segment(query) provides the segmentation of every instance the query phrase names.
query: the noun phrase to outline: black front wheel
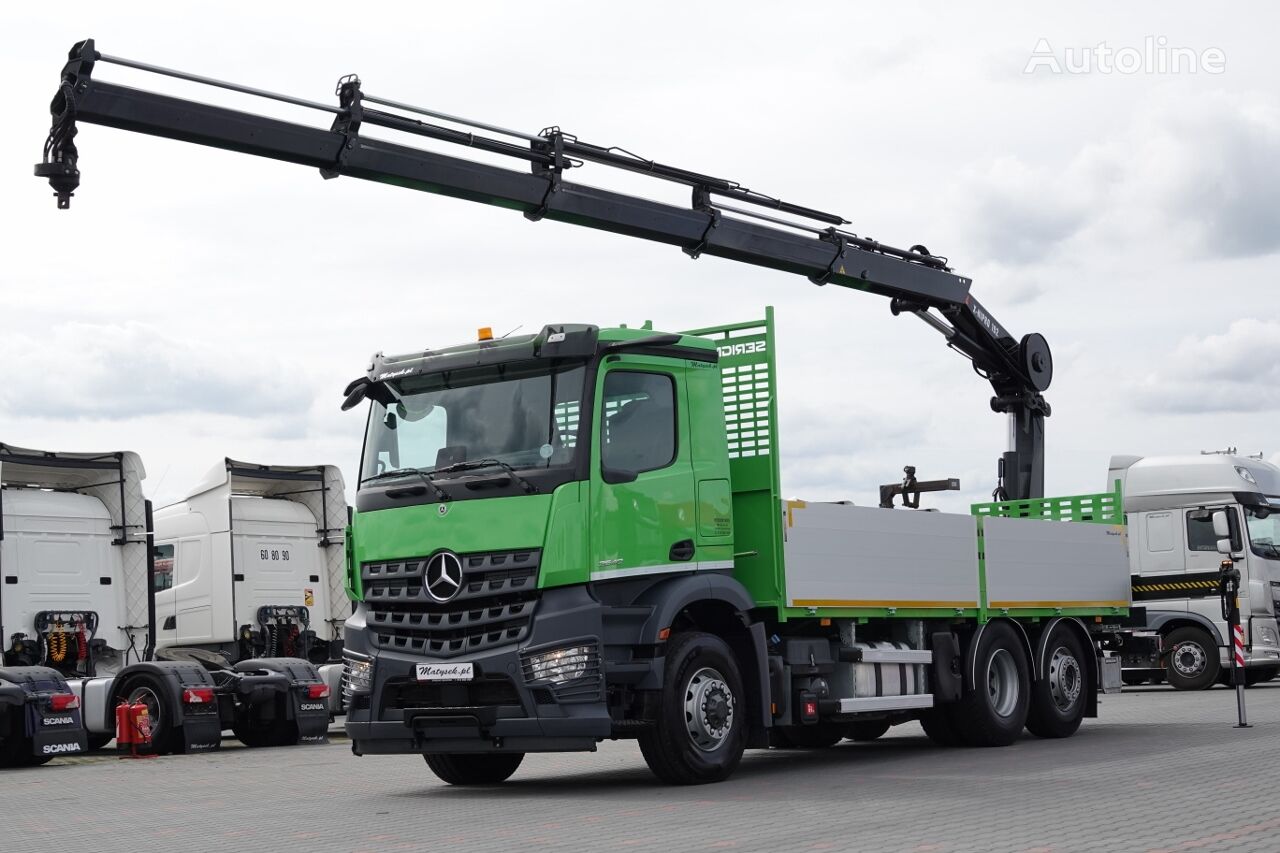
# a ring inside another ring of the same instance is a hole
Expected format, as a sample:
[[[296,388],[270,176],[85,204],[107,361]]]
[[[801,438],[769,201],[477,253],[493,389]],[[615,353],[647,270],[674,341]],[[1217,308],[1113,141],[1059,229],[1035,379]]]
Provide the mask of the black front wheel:
[[[697,784],[720,781],[728,777],[740,762],[745,746],[747,713],[743,683],[732,651],[724,641],[713,635],[691,631],[673,636],[669,642],[665,658],[664,679],[654,725],[639,735],[639,746],[648,766],[660,780],[669,784]]]
[[[439,778],[448,784],[462,786],[494,785],[505,781],[514,773],[524,759],[525,753],[464,754],[425,753],[424,758],[430,770]]]
[[[1166,662],[1166,673],[1170,685],[1179,690],[1200,690],[1209,688],[1218,680],[1221,670],[1218,645],[1212,636],[1201,628],[1188,626],[1179,628],[1169,633],[1165,639],[1165,645],[1170,649]]]

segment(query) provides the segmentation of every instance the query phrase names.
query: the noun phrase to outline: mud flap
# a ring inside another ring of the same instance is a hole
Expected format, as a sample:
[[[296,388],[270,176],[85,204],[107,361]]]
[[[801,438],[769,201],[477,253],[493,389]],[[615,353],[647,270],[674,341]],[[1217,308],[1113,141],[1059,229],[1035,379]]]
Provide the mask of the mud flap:
[[[220,748],[223,725],[215,703],[210,710],[197,713],[187,710],[181,722],[184,750],[186,754],[215,751]]]
[[[28,738],[32,745],[32,752],[35,757],[42,758],[81,754],[88,751],[87,734],[83,726],[79,708],[62,712],[41,711],[38,701],[29,701],[26,706],[26,726]]]
[[[312,699],[307,698],[308,685],[293,688],[291,692],[293,714],[299,735],[299,743],[308,744],[326,744],[330,717],[326,698]]]

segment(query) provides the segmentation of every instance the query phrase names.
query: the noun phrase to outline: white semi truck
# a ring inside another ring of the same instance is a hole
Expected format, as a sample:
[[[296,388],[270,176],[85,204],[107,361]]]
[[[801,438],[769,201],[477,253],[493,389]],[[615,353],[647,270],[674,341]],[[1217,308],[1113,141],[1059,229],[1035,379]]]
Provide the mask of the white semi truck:
[[[1227,678],[1229,673],[1228,633],[1219,594],[1219,567],[1221,560],[1211,518],[1216,510],[1226,511],[1236,568],[1241,571],[1240,604],[1246,640],[1245,661],[1247,684],[1270,680],[1280,673],[1280,521],[1280,467],[1256,457],[1241,456],[1233,450],[1189,455],[1149,457],[1118,455],[1111,458],[1108,482],[1122,484],[1128,528],[1133,602],[1146,608],[1145,628],[1159,632],[1163,639],[1162,669],[1154,669],[1126,660],[1124,679],[1132,684],[1165,678],[1178,689],[1203,689]]]
[[[221,460],[183,500],[155,511],[157,578],[155,598],[158,647],[162,656],[184,653],[208,659],[215,654],[233,665],[261,658],[303,658],[316,665],[330,690],[327,704],[331,713],[341,711],[342,625],[352,610],[344,590],[347,511],[342,474],[336,466],[275,466]],[[259,736],[250,728],[236,734],[243,740]]]
[[[38,758],[105,745],[115,734],[115,707],[122,700],[148,705],[154,735],[151,749],[157,752],[197,752],[218,748],[224,728],[233,728],[250,746],[324,739],[330,717],[330,688],[314,665],[300,657],[228,658],[201,648],[157,647],[157,587],[165,583],[165,574],[157,571],[150,506],[143,496],[144,467],[136,453],[55,453],[0,446],[4,536],[0,546],[0,619],[3,623],[5,669],[0,670],[0,679],[11,681],[14,670],[23,670],[27,683],[53,685],[43,692],[71,696],[60,701],[68,712],[66,729],[79,731],[79,750],[66,743],[58,752],[32,753]],[[22,733],[10,712],[4,743],[20,742],[16,750],[44,750],[47,727],[29,708]]]

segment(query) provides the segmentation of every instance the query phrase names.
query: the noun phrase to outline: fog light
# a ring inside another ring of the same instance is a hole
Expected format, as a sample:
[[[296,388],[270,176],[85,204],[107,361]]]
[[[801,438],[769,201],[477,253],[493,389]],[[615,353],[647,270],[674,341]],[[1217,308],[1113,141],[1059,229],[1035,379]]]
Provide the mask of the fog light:
[[[373,665],[371,661],[355,658],[344,654],[343,692],[348,695],[355,693],[366,693],[371,690],[373,678]]]
[[[530,654],[525,659],[525,675],[527,681],[549,681],[555,684],[561,684],[584,677],[595,660],[595,647],[591,645],[583,645]]]

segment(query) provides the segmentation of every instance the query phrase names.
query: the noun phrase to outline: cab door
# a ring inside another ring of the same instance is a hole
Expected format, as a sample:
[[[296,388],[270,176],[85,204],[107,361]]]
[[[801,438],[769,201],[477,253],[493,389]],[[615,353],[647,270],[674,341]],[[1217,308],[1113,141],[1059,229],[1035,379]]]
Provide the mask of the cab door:
[[[671,359],[641,356],[614,356],[607,359],[597,378],[591,463],[591,578],[596,581],[697,570],[694,478],[689,438],[688,408],[685,404],[685,367]]]

